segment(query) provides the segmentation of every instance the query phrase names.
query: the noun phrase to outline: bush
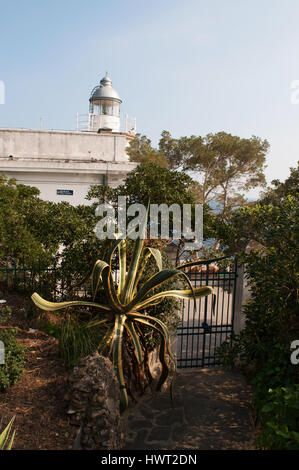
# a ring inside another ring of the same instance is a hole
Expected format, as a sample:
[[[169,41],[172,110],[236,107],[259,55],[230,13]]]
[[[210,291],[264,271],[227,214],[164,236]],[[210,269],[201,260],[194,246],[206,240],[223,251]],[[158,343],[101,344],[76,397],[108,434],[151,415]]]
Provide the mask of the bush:
[[[230,226],[225,232],[230,235],[226,240],[227,247],[239,247],[241,240],[244,247],[252,239],[255,243],[256,249],[248,253],[238,253],[245,266],[251,293],[250,299],[243,308],[246,318],[245,327],[239,335],[234,335],[218,349],[218,356],[222,364],[231,367],[238,366],[250,378],[253,388],[253,403],[260,428],[260,434],[256,444],[265,449],[299,449],[298,397],[299,391],[299,367],[290,363],[290,347],[292,342],[298,339],[299,323],[297,308],[298,238],[296,234],[298,230],[298,200],[293,196],[284,193],[282,198],[272,198],[275,204],[260,204],[235,211],[231,217]]]
[[[24,370],[25,358],[25,348],[21,347],[18,343],[16,339],[16,330],[9,329],[0,331],[0,341],[4,342],[5,350],[5,364],[0,364],[0,391],[4,391],[12,385],[19,380],[22,375]]]
[[[0,322],[6,321],[11,316],[12,312],[11,308],[9,306],[5,306],[5,307],[0,308]]]
[[[261,422],[262,424],[261,431],[257,440],[257,444],[262,448],[277,450],[299,450],[299,384],[288,387],[278,387],[274,389],[269,389],[265,399],[265,403],[261,409]]]

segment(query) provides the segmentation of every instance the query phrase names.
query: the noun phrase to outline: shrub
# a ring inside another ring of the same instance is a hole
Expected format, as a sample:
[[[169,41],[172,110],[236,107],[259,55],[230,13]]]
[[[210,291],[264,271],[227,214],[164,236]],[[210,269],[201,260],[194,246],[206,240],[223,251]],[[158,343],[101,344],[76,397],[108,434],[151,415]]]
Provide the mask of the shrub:
[[[226,244],[231,247],[245,246],[252,239],[259,248],[247,253],[238,253],[245,266],[251,293],[250,299],[243,308],[246,318],[245,327],[239,335],[234,335],[217,350],[222,364],[232,367],[237,366],[246,372],[252,383],[253,389],[253,401],[260,430],[260,435],[256,444],[266,449],[287,449],[298,448],[298,431],[299,427],[298,416],[299,405],[298,400],[299,367],[290,363],[290,346],[293,341],[298,339],[299,319],[297,311],[298,253],[298,201],[295,197],[283,192],[283,198],[270,196],[275,204],[262,205],[257,203],[254,207],[243,208],[234,212],[230,220],[231,227],[226,228]]]
[[[274,389],[269,389],[264,404],[261,409],[261,431],[257,440],[257,444],[262,448],[277,450],[299,450],[299,384],[288,387],[278,387]]]
[[[12,309],[8,306],[3,306],[5,307],[0,308],[0,322],[7,321],[5,320],[9,319],[12,313]]]
[[[12,385],[19,380],[22,375],[24,370],[25,358],[25,348],[21,347],[18,343],[16,339],[16,330],[9,329],[0,331],[0,341],[4,342],[5,352],[5,363],[0,365],[0,391],[4,391]]]

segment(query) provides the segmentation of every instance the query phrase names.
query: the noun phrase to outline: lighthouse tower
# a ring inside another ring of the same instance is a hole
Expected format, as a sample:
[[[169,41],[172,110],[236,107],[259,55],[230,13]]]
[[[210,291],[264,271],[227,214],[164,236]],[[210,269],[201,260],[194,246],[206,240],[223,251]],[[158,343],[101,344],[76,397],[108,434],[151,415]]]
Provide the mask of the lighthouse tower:
[[[89,130],[91,131],[108,130],[116,132],[120,132],[120,105],[122,102],[117,92],[113,89],[111,80],[106,72],[106,76],[100,81],[100,85],[97,86],[92,90],[90,98],[89,121]]]
[[[107,74],[93,90],[89,99],[90,113],[81,116],[77,113],[76,131],[71,130],[0,128],[0,177],[3,173],[9,179],[14,178],[18,183],[38,187],[42,199],[54,202],[66,201],[75,206],[92,204],[85,199],[91,185],[107,185],[114,188],[122,184],[127,174],[135,168],[137,163],[128,161],[127,147],[136,134],[136,119],[131,120],[126,116],[124,127],[119,114],[122,101],[117,92],[113,89],[111,81]]]

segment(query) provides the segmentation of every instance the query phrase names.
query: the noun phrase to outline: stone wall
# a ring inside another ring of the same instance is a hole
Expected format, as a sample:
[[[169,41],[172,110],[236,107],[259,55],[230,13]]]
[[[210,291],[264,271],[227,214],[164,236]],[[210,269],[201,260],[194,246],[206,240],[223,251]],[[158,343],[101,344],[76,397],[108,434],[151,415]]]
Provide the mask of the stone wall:
[[[127,426],[127,418],[135,406],[152,396],[161,372],[158,349],[149,354],[149,365],[154,382],[144,390],[143,395],[138,396],[138,403],[131,399],[129,409],[120,416],[119,403],[120,398],[119,385],[111,360],[97,354],[92,355],[80,360],[78,364],[73,370],[69,377],[69,390],[66,399],[68,403],[67,413],[70,417],[71,423],[78,427],[78,434],[73,446],[73,450],[115,450],[123,448],[125,444],[125,438]],[[169,388],[173,375],[173,365],[169,362],[170,374],[162,390]]]
[[[124,442],[124,420],[121,419],[119,409],[119,386],[112,363],[106,358],[96,354],[82,359],[74,369],[69,378],[69,392],[66,398],[69,402],[69,406],[67,412],[70,416],[72,424],[77,425],[79,429],[78,435],[73,447],[74,449],[99,450],[111,450],[123,448]]]

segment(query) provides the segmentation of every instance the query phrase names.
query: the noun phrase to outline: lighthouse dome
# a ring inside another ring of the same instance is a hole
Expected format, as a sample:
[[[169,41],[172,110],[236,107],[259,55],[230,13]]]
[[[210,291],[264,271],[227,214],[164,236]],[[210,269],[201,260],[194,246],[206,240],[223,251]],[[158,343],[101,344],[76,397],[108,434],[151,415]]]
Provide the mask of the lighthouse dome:
[[[119,96],[119,95],[114,89],[112,86],[112,82],[107,73],[106,72],[106,76],[100,81],[100,85],[97,86],[92,90],[90,98],[90,102],[97,101],[103,99],[108,99],[118,101],[120,104],[122,101]]]

